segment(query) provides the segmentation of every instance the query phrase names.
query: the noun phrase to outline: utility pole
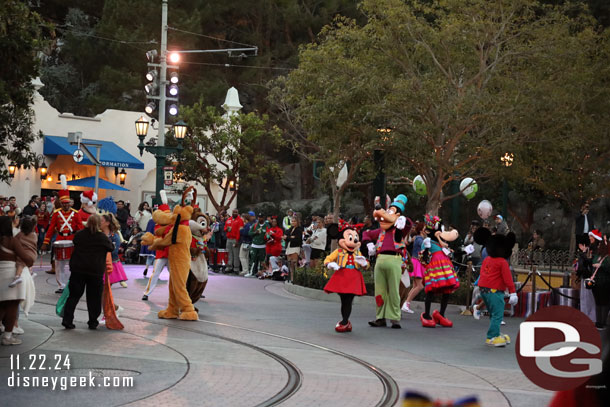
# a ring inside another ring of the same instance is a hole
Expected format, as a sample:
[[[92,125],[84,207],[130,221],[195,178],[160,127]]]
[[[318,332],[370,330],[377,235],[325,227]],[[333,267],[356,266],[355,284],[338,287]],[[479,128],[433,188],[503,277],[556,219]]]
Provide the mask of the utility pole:
[[[165,126],[166,104],[167,53],[167,37],[168,27],[167,23],[168,15],[168,0],[162,0],[162,21],[160,59],[160,70],[159,93],[159,116],[158,114],[159,121],[158,138],[157,145],[162,147],[164,146]],[[161,166],[162,168],[165,163],[165,157],[163,157],[163,162]],[[157,167],[157,175],[159,172],[159,164]]]

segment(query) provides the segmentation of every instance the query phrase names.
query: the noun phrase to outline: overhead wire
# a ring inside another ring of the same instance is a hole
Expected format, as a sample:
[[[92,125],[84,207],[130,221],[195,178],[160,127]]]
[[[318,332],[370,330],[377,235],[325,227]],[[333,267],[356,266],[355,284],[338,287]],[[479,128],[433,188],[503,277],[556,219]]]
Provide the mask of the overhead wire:
[[[227,67],[247,68],[258,69],[283,70],[288,71],[294,70],[295,68],[274,67],[264,66],[252,66],[248,65],[230,64],[214,63],[194,62],[186,61],[182,61],[181,64],[204,65],[208,66]]]
[[[194,32],[189,31],[180,29],[174,27],[168,26],[168,30],[171,30],[184,33],[202,37],[215,40],[218,41],[236,44],[251,47],[257,48],[257,46],[255,45],[244,43],[239,42],[211,36]]]
[[[114,38],[104,37],[97,35],[93,34],[59,26],[56,26],[56,28],[62,31],[66,31],[74,33],[80,35],[94,38],[109,41],[120,43],[128,45],[137,44],[157,44],[157,41],[153,40],[145,41],[132,41],[122,40]]]

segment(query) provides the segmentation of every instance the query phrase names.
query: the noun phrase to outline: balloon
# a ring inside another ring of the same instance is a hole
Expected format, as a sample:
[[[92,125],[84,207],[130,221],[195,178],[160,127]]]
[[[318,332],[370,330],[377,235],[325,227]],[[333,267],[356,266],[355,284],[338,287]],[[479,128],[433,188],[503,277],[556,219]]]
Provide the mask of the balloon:
[[[473,198],[476,194],[478,191],[478,184],[471,178],[466,178],[461,181],[460,186],[460,190],[465,197],[469,200]]]
[[[427,188],[423,178],[421,175],[417,175],[413,180],[413,188],[416,193],[423,196],[427,194]]]
[[[487,219],[491,214],[493,210],[493,206],[488,200],[484,200],[479,203],[479,204],[477,208],[477,212],[479,216],[483,219]]]

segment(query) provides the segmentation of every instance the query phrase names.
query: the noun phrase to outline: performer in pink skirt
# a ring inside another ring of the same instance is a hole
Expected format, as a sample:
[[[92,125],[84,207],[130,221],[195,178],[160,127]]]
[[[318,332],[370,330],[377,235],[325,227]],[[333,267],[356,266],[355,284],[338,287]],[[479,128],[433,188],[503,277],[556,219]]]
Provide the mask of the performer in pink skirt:
[[[410,250],[411,256],[411,261],[413,266],[412,270],[409,274],[412,282],[412,285],[406,300],[401,309],[403,311],[409,313],[415,313],[411,310],[410,305],[411,301],[423,290],[424,286],[423,281],[425,274],[425,268],[419,260],[419,254],[422,250],[422,243],[427,236],[424,229],[425,225],[423,222],[417,222],[410,235],[411,246]]]
[[[368,263],[365,257],[361,255],[359,250],[360,244],[358,232],[350,225],[343,222],[340,226],[332,225],[328,229],[328,235],[332,238],[339,238],[338,244],[339,248],[334,251],[325,259],[324,263],[327,268],[335,271],[323,290],[328,293],[338,293],[341,299],[341,308],[342,320],[336,324],[335,330],[338,332],[352,332],[352,327],[349,317],[351,313],[353,300],[356,295],[361,296],[367,293],[362,274],[357,267],[364,268],[368,268]]]
[[[119,282],[122,287],[127,288],[127,278],[122,264],[119,259],[118,253],[121,242],[121,238],[119,234],[119,224],[118,222],[112,213],[107,213],[102,215],[101,226],[102,232],[106,234],[114,245],[114,249],[112,252],[112,264],[113,270],[110,275],[105,275],[105,278],[109,279],[111,285],[115,283]]]

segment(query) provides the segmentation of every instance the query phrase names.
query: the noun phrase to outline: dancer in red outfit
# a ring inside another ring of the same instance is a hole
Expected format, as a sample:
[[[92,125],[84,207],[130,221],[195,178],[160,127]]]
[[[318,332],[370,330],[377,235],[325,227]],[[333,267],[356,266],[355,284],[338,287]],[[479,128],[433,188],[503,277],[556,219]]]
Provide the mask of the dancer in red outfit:
[[[61,208],[54,211],[52,216],[50,225],[47,231],[41,250],[46,251],[53,235],[56,231],[58,235],[54,244],[56,252],[55,257],[55,262],[56,278],[59,288],[55,293],[62,293],[69,280],[70,270],[66,271],[72,252],[73,246],[72,241],[76,232],[84,228],[83,223],[77,211],[72,208],[71,200],[67,186],[67,181],[65,175],[60,176],[62,189],[58,192]]]
[[[367,293],[363,277],[357,267],[368,268],[368,263],[365,257],[359,251],[360,244],[358,232],[351,226],[345,223],[338,227],[329,227],[329,235],[333,239],[339,238],[338,244],[339,248],[334,251],[325,259],[324,263],[327,268],[335,271],[323,290],[328,293],[338,293],[341,299],[341,308],[342,320],[336,324],[335,330],[338,332],[351,332],[352,328],[349,318],[351,313],[353,300],[356,295],[361,296]]]

